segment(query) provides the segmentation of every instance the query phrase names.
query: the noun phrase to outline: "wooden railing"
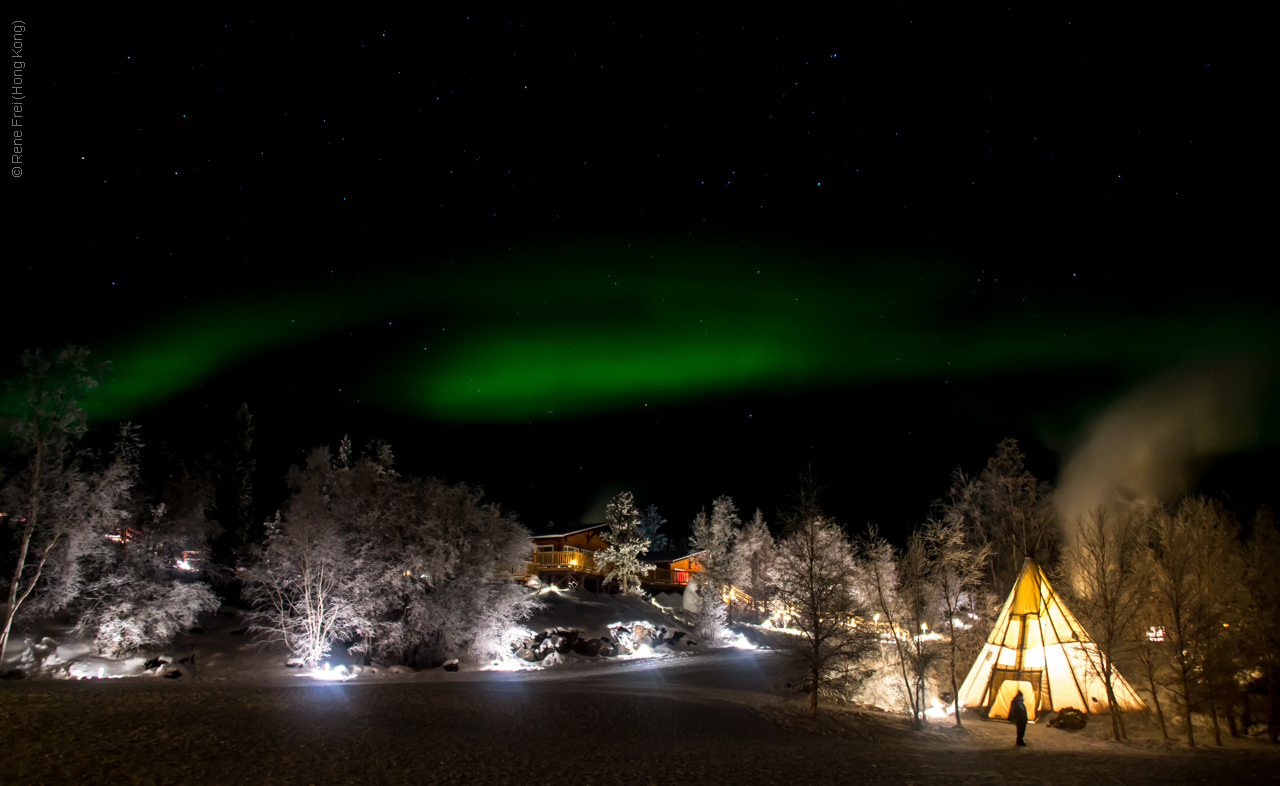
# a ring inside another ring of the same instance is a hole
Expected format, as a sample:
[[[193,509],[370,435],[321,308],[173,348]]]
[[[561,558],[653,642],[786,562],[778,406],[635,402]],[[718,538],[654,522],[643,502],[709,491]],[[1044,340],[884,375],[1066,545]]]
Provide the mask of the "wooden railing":
[[[655,568],[642,578],[642,582],[648,584],[655,584],[679,586],[683,586],[687,585],[689,572],[684,570],[678,570]]]
[[[500,563],[496,568],[495,577],[500,580],[522,580],[545,571],[564,570],[600,575],[607,573],[607,563],[602,559],[597,559],[597,552],[575,549],[562,551],[541,551],[533,553],[530,560],[521,564]],[[688,584],[690,570],[655,568],[642,577],[643,584],[649,584],[682,587]],[[735,602],[750,602],[750,597],[735,589]]]
[[[495,578],[498,580],[524,580],[536,573],[533,564],[528,562],[514,564],[510,563],[498,563],[495,569]]]
[[[585,551],[557,551],[555,552],[534,552],[532,561],[535,569],[539,571],[550,569],[567,569],[591,573],[603,573],[603,565],[598,566],[593,552]]]

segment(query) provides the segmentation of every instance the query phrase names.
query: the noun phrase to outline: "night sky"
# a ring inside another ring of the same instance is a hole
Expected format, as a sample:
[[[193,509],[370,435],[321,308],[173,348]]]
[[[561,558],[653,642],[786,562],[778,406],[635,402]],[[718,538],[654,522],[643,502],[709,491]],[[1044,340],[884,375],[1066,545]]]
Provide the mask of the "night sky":
[[[1007,6],[945,12],[906,4],[871,12],[746,17],[631,15],[389,16],[362,9],[260,17],[186,11],[132,24],[26,20],[23,176],[10,185],[15,243],[3,266],[3,374],[12,373],[21,348],[80,342],[115,367],[89,404],[99,441],[123,418],[141,423],[148,444],[203,456],[243,400],[255,415],[260,514],[279,504],[286,465],[314,445],[387,438],[403,471],[477,483],[532,528],[602,519],[604,499],[623,488],[659,506],[676,538],[699,508],[723,493],[776,521],[805,466],[813,466],[830,512],[856,528],[873,520],[896,537],[924,518],[957,465],[976,473],[1003,437],[1018,437],[1037,477],[1058,481],[1071,456],[1118,438],[1092,471],[1158,454],[1176,478],[1157,487],[1225,493],[1243,518],[1260,502],[1280,503],[1280,400],[1275,382],[1280,339],[1271,247],[1260,238],[1274,209],[1263,191],[1262,57],[1229,32],[1239,21],[1129,19]],[[1098,423],[1127,422],[1096,443]]]

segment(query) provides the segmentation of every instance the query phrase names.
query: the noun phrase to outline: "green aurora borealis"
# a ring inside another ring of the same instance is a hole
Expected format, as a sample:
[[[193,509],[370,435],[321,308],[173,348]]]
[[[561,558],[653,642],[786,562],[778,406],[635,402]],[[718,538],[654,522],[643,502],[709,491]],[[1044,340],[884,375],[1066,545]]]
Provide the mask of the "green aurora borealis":
[[[1143,371],[1195,356],[1276,351],[1276,316],[1247,303],[1214,306],[1178,301],[1137,308],[1132,303],[1081,296],[1090,286],[1089,276],[992,274],[953,261],[888,251],[852,258],[794,249],[751,250],[746,244],[636,244],[602,241],[534,250],[502,249],[469,260],[332,274],[334,285],[307,289],[277,285],[252,294],[215,296],[156,315],[130,330],[102,330],[108,341],[87,340],[96,357],[113,361],[113,372],[88,404],[97,418],[130,418],[248,362],[268,357],[310,371],[308,395],[349,397],[397,412],[445,422],[504,422],[583,416],[724,397],[840,389],[872,381],[933,380],[940,384],[970,377],[1026,371],[1113,368]],[[339,356],[343,340],[359,341],[357,369]]]

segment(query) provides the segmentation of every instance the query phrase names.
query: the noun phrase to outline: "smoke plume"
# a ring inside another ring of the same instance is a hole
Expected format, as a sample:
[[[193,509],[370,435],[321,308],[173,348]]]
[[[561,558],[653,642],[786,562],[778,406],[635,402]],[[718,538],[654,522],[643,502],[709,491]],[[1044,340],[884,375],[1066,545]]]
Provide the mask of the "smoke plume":
[[[1120,499],[1166,500],[1189,490],[1212,459],[1243,449],[1257,443],[1263,396],[1273,376],[1270,364],[1247,360],[1181,367],[1146,382],[1115,401],[1086,429],[1083,440],[1066,460],[1059,481],[1055,504],[1059,522],[1070,540],[1077,522],[1098,506]]]

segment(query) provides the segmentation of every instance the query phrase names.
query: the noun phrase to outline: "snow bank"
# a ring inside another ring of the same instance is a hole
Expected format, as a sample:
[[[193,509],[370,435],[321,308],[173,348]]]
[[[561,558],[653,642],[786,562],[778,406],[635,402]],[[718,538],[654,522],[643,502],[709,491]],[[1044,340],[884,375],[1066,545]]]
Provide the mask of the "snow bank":
[[[662,593],[646,599],[629,596],[612,596],[548,587],[538,591],[538,600],[543,606],[526,622],[527,634],[515,648],[513,656],[492,664],[489,668],[513,670],[568,665],[582,665],[602,659],[633,659],[696,652],[704,644],[696,631],[696,616],[685,611],[681,595]]]
[[[696,629],[696,621],[677,607],[662,605],[656,599],[642,599],[634,597],[601,595],[587,592],[545,588],[538,593],[538,601],[544,606],[525,622],[526,627],[536,632],[548,630],[575,630],[584,638],[596,638],[609,635],[610,629],[620,624],[642,622],[654,628],[666,628],[673,631],[681,631],[688,635]],[[672,596],[666,596],[669,603]]]
[[[345,645],[336,644],[331,655],[315,668],[307,667],[279,646],[257,647],[248,631],[243,609],[226,606],[201,618],[200,625],[179,636],[172,647],[118,659],[99,657],[90,643],[77,640],[65,629],[46,628],[10,645],[1,671],[20,676],[62,679],[87,679],[149,676],[197,682],[294,679],[304,678],[325,681],[365,680],[392,677],[399,679],[460,679],[450,674],[468,665],[452,661],[443,668],[418,672],[410,668],[367,661],[362,654],[347,654]],[[661,593],[651,598],[613,596],[545,587],[536,593],[542,608],[523,624],[524,632],[511,655],[485,667],[489,670],[519,670],[695,653],[708,648],[697,633],[697,616],[685,611],[681,595]],[[740,637],[737,646],[752,646]]]

